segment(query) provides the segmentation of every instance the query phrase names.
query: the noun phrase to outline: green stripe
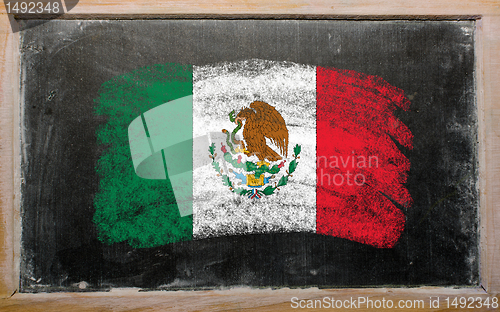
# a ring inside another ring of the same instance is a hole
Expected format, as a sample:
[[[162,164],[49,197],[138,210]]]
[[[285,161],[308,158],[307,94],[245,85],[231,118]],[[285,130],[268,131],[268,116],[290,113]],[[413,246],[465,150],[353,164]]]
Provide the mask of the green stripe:
[[[108,244],[126,242],[135,248],[148,248],[192,239],[192,216],[180,217],[179,211],[169,178],[165,180],[143,179],[136,174],[131,157],[128,133],[128,125],[140,115],[148,138],[150,134],[142,113],[163,104],[192,94],[192,65],[161,64],[146,67],[115,77],[101,85],[98,97],[95,101],[95,115],[106,116],[106,124],[96,130],[97,143],[104,150],[97,164],[96,170],[99,177],[99,189],[94,198],[94,222],[98,231],[98,236],[101,241]]]

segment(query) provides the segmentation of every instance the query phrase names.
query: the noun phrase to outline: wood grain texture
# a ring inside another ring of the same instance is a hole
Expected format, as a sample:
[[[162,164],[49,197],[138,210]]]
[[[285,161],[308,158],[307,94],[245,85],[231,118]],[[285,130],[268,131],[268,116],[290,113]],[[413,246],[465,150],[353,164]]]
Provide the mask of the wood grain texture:
[[[142,2],[131,0],[119,0],[91,1],[81,0],[69,14],[73,16],[132,15],[222,14],[229,15],[300,15],[359,16],[467,16],[478,15],[482,17],[478,29],[477,56],[478,106],[480,110],[479,135],[480,147],[481,219],[481,282],[486,290],[469,288],[457,290],[446,288],[320,290],[316,289],[294,290],[287,289],[273,290],[236,289],[219,291],[175,292],[158,292],[140,293],[136,290],[119,290],[106,293],[46,294],[17,294],[11,297],[18,287],[19,264],[18,253],[19,246],[18,211],[16,207],[19,195],[14,186],[17,180],[15,167],[19,166],[16,128],[19,98],[18,43],[18,33],[12,33],[5,7],[0,6],[0,203],[0,294],[3,299],[0,303],[1,311],[104,311],[147,310],[152,311],[169,310],[246,310],[279,311],[290,310],[290,297],[297,297],[301,299],[331,297],[342,299],[354,296],[368,296],[374,300],[382,297],[396,301],[403,300],[423,299],[427,301],[430,296],[450,297],[463,295],[485,297],[500,293],[500,181],[499,177],[500,165],[500,44],[500,1],[467,1],[439,0],[414,2],[381,0],[347,1],[277,1],[270,2],[262,0],[246,1],[224,0],[204,2],[198,1],[180,1]],[[441,305],[440,311],[450,310]]]
[[[153,292],[139,293],[133,290],[116,290],[108,293],[46,294],[31,295],[25,294],[18,294],[2,303],[3,311],[278,311],[301,310],[292,308],[291,298],[302,300],[322,300],[326,298],[343,301],[358,300],[360,296],[373,301],[380,300],[393,301],[395,309],[375,309],[379,311],[403,311],[408,309],[396,308],[400,300],[405,301],[401,304],[418,305],[417,300],[423,300],[426,309],[414,309],[418,310],[441,311],[458,311],[458,309],[448,308],[445,300],[463,296],[479,298],[493,297],[479,290],[470,289],[464,290],[436,288],[426,287],[428,288],[404,289],[392,289],[381,288],[368,291],[364,289],[322,290],[315,288],[302,290],[294,289],[282,289],[278,290],[264,289],[250,289],[246,288],[218,291],[189,291],[167,292]],[[375,311],[369,306],[361,305],[356,301],[356,307],[353,311]],[[434,301],[439,297],[439,308],[428,309],[431,296]],[[320,309],[306,309],[316,311]],[[487,309],[493,311],[496,309]]]
[[[484,131],[483,138],[484,166],[481,178],[483,197],[481,207],[482,245],[483,251],[481,269],[483,285],[490,292],[500,292],[500,248],[499,244],[500,230],[500,204],[498,200],[500,188],[500,182],[498,175],[500,168],[500,97],[499,91],[500,77],[500,18],[496,16],[485,16],[482,21],[483,30],[482,34],[483,51],[481,64],[482,68],[483,96]]]
[[[279,15],[283,14],[298,15],[347,15],[351,16],[402,15],[414,16],[419,15],[429,16],[436,15],[497,15],[500,11],[498,0],[488,0],[461,1],[443,0],[435,1],[429,0],[414,2],[402,0],[393,1],[389,0],[359,0],[347,1],[337,0],[333,1],[325,0],[290,0],[269,1],[263,0],[242,1],[230,0],[219,0],[205,1],[185,0],[181,1],[175,0],[149,2],[129,0],[125,1],[115,0],[100,1],[96,0],[80,0],[76,6],[69,13],[70,15],[85,14],[203,14],[212,14],[239,15],[243,14],[258,15]],[[0,13],[4,13],[6,8],[2,5]]]
[[[12,295],[18,284],[16,262],[16,256],[14,250],[14,246],[18,245],[15,241],[15,237],[14,204],[15,200],[14,179],[13,136],[14,115],[18,84],[19,79],[14,78],[19,75],[17,69],[17,53],[18,36],[12,34],[10,29],[9,20],[6,14],[0,14],[0,94],[1,98],[0,109],[0,201],[1,208],[0,217],[0,287],[0,296],[3,297]]]

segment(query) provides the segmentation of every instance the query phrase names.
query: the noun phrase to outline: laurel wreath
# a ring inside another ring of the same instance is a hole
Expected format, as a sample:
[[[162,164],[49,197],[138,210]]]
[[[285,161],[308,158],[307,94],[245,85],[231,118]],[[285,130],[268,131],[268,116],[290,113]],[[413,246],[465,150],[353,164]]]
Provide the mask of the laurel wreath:
[[[294,148],[293,160],[289,163],[288,170],[286,170],[286,174],[281,177],[279,181],[274,183],[274,186],[270,185],[263,190],[255,190],[258,194],[267,196],[274,194],[277,190],[279,191],[281,186],[287,185],[289,179],[298,166],[298,159],[300,159],[301,145],[296,144]],[[249,172],[254,172],[255,177],[258,178],[265,172],[272,173],[278,173],[280,170],[279,166],[275,165],[270,168],[265,165],[259,166],[252,162],[246,162],[245,164],[239,163],[235,160],[229,152],[225,152],[223,158],[237,168],[242,168]],[[212,165],[217,173],[217,176],[221,176],[223,184],[228,187],[234,193],[241,195],[248,195],[252,193],[252,190],[248,190],[243,188],[238,188],[234,187],[227,174],[224,173],[219,164],[214,158],[218,155],[215,152],[215,145],[213,142],[209,147],[210,157],[212,160]]]

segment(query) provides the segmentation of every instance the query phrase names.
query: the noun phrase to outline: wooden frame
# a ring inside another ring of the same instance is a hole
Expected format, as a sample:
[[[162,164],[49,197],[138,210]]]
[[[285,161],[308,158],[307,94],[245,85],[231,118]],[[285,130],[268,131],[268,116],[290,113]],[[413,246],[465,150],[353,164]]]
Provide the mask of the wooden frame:
[[[478,18],[476,39],[479,122],[481,256],[480,271],[481,287],[460,289],[429,287],[409,289],[400,288],[352,289],[333,290],[303,289],[260,290],[243,288],[220,291],[179,292],[139,292],[133,289],[112,291],[108,293],[90,293],[16,294],[19,283],[19,252],[20,248],[19,185],[19,137],[16,128],[19,124],[19,33],[13,33],[4,6],[0,12],[0,204],[0,294],[2,298],[0,305],[14,310],[47,311],[52,309],[78,311],[97,310],[165,310],[169,308],[183,310],[231,309],[251,310],[259,308],[263,310],[287,310],[291,308],[291,298],[308,299],[321,299],[326,296],[344,300],[353,297],[368,297],[372,300],[423,300],[429,308],[429,297],[440,297],[441,308],[447,309],[445,298],[464,297],[500,297],[500,224],[494,221],[500,219],[500,180],[496,176],[500,169],[500,102],[500,33],[500,1],[470,0],[458,2],[451,0],[440,0],[416,2],[377,0],[335,1],[306,0],[268,2],[261,0],[239,2],[235,0],[224,0],[203,2],[190,0],[177,1],[173,0],[146,3],[133,0],[110,1],[80,0],[76,7],[62,18],[155,17],[190,17],[223,15],[257,17],[277,17],[326,16],[334,18],[371,18],[375,19],[398,18],[426,19],[468,17]]]

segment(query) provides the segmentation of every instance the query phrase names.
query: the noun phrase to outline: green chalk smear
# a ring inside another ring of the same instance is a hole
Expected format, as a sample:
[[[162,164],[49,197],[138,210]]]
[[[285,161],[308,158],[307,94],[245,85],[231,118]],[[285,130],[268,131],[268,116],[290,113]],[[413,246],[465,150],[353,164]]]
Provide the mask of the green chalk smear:
[[[139,178],[134,171],[128,140],[128,125],[136,118],[150,109],[172,100],[192,94],[192,65],[166,64],[147,67],[116,77],[102,85],[99,91],[99,96],[95,101],[95,114],[108,117],[107,122],[96,130],[97,144],[106,147],[98,162],[96,169],[100,179],[99,190],[94,199],[95,214],[93,220],[98,230],[98,236],[101,241],[110,244],[126,241],[134,248],[147,248],[192,239],[192,216],[180,217],[169,179],[163,180],[152,180]]]

